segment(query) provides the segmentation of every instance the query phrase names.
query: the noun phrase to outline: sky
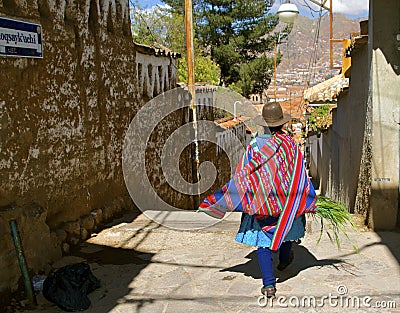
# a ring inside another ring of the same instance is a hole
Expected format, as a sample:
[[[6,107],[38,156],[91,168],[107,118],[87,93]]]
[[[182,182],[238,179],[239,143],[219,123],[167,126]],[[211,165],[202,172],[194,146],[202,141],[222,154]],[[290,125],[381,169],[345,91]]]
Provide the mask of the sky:
[[[333,13],[341,13],[352,19],[368,17],[369,5],[369,0],[332,0],[332,5]],[[320,10],[320,7],[308,0],[292,0],[289,2],[296,4],[301,14],[310,17],[318,17],[318,12],[314,12]],[[286,2],[286,0],[275,0],[274,6],[273,6],[271,11],[277,11],[280,5],[281,4]],[[331,1],[326,1],[325,7],[329,7],[329,2]],[[328,13],[323,8],[322,13]],[[321,2],[321,0],[316,1]]]
[[[369,0],[333,0],[332,6],[334,13],[341,13],[352,19],[361,18],[368,18]],[[296,4],[301,14],[310,17],[318,17],[318,13],[312,11],[309,7],[316,11],[320,8],[309,0],[291,0],[290,2]],[[164,3],[159,0],[136,0],[138,4],[142,7],[146,9],[150,8],[156,5],[163,5]],[[276,12],[280,4],[285,3],[287,0],[275,0],[275,3],[272,9],[272,12]],[[327,1],[326,6],[329,6],[329,1]],[[322,13],[326,12],[324,9]]]

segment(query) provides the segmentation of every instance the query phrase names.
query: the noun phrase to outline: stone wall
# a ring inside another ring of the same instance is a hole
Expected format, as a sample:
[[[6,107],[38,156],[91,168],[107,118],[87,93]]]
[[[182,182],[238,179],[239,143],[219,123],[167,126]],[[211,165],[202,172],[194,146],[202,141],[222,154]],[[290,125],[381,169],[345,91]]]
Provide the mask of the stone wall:
[[[122,140],[132,118],[142,103],[136,91],[135,47],[131,39],[128,0],[88,0],[84,1],[64,0],[10,0],[0,2],[0,12],[2,16],[41,24],[43,31],[43,59],[0,57],[0,234],[1,238],[0,261],[0,292],[16,289],[20,275],[8,225],[9,219],[17,219],[29,267],[32,272],[42,269],[61,255],[61,248],[68,252],[68,245],[86,237],[91,230],[103,220],[111,218],[118,210],[133,206],[125,187],[121,166]]]

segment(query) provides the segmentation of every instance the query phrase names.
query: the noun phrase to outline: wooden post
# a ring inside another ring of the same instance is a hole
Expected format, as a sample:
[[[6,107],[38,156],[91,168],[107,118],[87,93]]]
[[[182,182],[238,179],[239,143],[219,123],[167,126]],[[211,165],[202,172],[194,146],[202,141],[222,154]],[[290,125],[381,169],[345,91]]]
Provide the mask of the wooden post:
[[[197,119],[197,115],[195,93],[195,84],[194,61],[193,27],[192,0],[184,0],[185,10],[185,18],[186,40],[187,67],[188,71],[188,90],[191,97],[190,104],[190,108],[192,113],[192,117],[194,134],[194,143],[192,143],[191,152],[191,160],[193,160],[192,165],[192,182],[195,183],[199,182],[199,171],[198,171],[200,162],[199,157],[198,134]],[[199,185],[197,185],[197,192],[192,197],[193,209],[197,209],[199,205],[199,198],[200,194],[199,190]]]
[[[330,38],[329,42],[330,46],[330,69],[331,69],[335,68],[333,66],[333,19],[332,4],[332,0],[330,0],[329,12],[330,24]]]
[[[186,39],[186,52],[187,56],[188,76],[188,85],[190,86],[195,84],[194,67],[194,58],[193,31],[193,23],[192,4],[192,0],[184,0],[185,8],[185,17]]]
[[[277,66],[276,62],[277,64],[277,48],[276,39],[274,42],[274,100],[276,103],[276,78]]]

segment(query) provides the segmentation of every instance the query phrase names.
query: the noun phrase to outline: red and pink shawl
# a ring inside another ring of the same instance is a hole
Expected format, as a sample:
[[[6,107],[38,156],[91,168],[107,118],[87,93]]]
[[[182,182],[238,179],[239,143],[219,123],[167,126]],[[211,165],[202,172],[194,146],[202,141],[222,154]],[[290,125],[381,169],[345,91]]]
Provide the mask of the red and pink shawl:
[[[218,191],[204,199],[198,210],[217,218],[223,218],[227,211],[240,211],[247,214],[253,215],[258,218],[269,216],[279,217],[276,225],[263,227],[264,231],[274,231],[270,249],[277,250],[291,227],[294,219],[306,213],[313,213],[316,209],[316,197],[314,189],[306,173],[302,155],[294,140],[288,135],[281,132],[269,138],[261,148],[257,147],[257,143],[254,139],[248,146],[245,154],[240,161],[231,180]],[[234,201],[239,196],[240,201]]]

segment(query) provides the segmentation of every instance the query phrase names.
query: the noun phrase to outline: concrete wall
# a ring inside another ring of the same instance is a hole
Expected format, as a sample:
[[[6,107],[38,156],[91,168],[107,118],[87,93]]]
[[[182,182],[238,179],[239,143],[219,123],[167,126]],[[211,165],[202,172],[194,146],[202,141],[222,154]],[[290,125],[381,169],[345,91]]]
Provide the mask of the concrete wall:
[[[314,188],[318,189],[320,188],[321,176],[321,171],[323,170],[323,166],[319,166],[319,164],[322,164],[322,152],[323,136],[317,137],[317,135],[312,135],[307,137],[305,146],[306,146],[307,151],[305,151],[305,155],[306,161],[309,167],[309,174],[313,179]]]
[[[400,2],[395,0],[387,1],[383,7],[379,1],[373,0],[370,4],[370,12],[368,28],[368,46],[356,46],[351,56],[352,60],[350,86],[348,93],[342,93],[338,100],[338,107],[333,114],[333,124],[327,133],[323,135],[322,154],[322,161],[317,163],[322,177],[321,192],[326,194],[345,203],[351,211],[365,215],[367,224],[374,229],[394,229],[399,222],[399,169],[400,81],[400,57],[399,53],[400,37]]]
[[[366,208],[357,207],[356,203],[357,195],[362,188],[368,188],[360,186],[360,172],[366,120],[367,93],[368,81],[368,56],[367,45],[356,47],[353,52],[350,82],[350,86],[348,90],[341,93],[337,100],[337,108],[332,109],[332,124],[328,131],[323,133],[319,139],[314,136],[308,139],[308,143],[311,149],[310,154],[310,174],[314,179],[320,185],[321,193],[338,200],[346,205],[350,212],[362,213],[360,212]]]
[[[397,37],[400,33],[400,2],[396,0],[385,1],[385,6],[380,1],[372,0],[370,4],[370,14],[369,25],[371,57],[371,83],[370,87],[372,110],[372,164],[371,197],[370,202],[371,212],[368,224],[377,229],[393,229],[396,225],[399,206],[399,150],[400,78],[400,54],[398,49],[400,41]]]
[[[231,158],[231,163],[238,164],[239,160],[243,155],[243,149],[246,145],[246,125],[243,123],[238,123],[238,125],[230,129],[226,129],[216,133],[216,139],[218,146],[216,156],[218,160],[223,153],[223,151],[227,151]],[[241,145],[236,145],[234,139],[238,139],[241,143]]]
[[[332,110],[332,125],[327,132],[322,135],[322,145],[319,146],[321,154],[317,153],[319,158],[318,163],[318,172],[321,178],[321,193],[338,200],[345,204],[349,211],[360,213],[361,208],[356,208],[356,196],[360,187],[359,181],[362,151],[366,118],[368,75],[368,69],[367,65],[368,57],[367,46],[365,45],[354,49],[352,56],[352,62],[350,82],[350,86],[348,90],[340,94],[337,101],[337,108]]]
[[[128,1],[100,1],[92,0],[85,3],[72,1],[11,1],[3,2],[1,13],[9,17],[24,19],[40,23],[43,27],[44,59],[14,58],[0,58],[2,84],[0,88],[1,128],[2,149],[0,154],[1,174],[0,186],[1,194],[0,206],[33,202],[47,208],[47,223],[53,227],[66,220],[77,218],[85,211],[89,213],[91,208],[100,206],[125,192],[120,167],[121,141],[128,124],[139,104],[134,87],[136,77],[134,49],[130,34]]]

